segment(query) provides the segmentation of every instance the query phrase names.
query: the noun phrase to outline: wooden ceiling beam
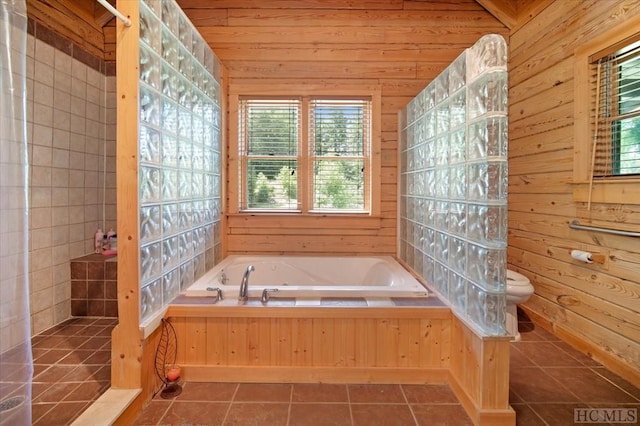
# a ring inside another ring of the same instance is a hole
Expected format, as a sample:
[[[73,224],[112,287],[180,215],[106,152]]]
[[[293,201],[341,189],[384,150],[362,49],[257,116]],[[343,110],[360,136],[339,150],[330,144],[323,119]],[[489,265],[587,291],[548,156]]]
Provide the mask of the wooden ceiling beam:
[[[484,8],[509,29],[513,29],[518,23],[518,13],[516,0],[475,0]]]

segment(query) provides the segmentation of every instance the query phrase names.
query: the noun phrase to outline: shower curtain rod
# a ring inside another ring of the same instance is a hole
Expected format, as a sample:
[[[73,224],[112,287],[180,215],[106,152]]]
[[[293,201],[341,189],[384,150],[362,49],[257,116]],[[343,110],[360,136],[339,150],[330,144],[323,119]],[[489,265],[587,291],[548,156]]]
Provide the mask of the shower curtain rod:
[[[126,27],[132,26],[131,25],[131,20],[118,11],[117,9],[110,4],[109,4],[107,0],[96,0],[110,12],[123,22]]]

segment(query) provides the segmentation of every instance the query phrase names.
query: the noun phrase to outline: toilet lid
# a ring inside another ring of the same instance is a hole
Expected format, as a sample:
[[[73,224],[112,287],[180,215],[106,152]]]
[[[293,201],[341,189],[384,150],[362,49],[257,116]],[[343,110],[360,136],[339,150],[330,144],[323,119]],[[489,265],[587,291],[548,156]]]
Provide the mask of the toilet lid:
[[[507,284],[513,286],[523,285],[524,286],[529,285],[530,283],[529,279],[525,276],[521,274],[511,270],[507,269]]]

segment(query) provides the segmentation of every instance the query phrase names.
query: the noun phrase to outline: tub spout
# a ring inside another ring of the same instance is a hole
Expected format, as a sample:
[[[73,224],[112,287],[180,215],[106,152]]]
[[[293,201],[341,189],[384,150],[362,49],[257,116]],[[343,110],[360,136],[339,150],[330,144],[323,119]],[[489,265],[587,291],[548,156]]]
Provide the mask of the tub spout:
[[[255,271],[255,267],[253,265],[249,265],[246,269],[243,276],[240,286],[238,299],[240,302],[244,302],[248,300],[248,285],[249,277],[251,272]]]

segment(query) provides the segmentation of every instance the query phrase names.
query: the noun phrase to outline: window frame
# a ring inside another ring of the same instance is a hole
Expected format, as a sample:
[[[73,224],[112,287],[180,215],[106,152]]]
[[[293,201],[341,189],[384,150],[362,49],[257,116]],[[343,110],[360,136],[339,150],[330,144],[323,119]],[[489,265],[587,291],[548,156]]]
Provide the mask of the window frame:
[[[603,56],[604,52],[613,52],[632,42],[633,38],[638,34],[640,26],[640,16],[635,16],[595,37],[577,48],[574,53],[574,161],[572,186],[573,190],[573,198],[575,202],[624,204],[640,196],[640,177],[632,176],[611,176],[593,179],[591,168],[593,143],[594,119],[595,113],[592,109],[592,97],[593,83],[590,77],[590,67],[592,63],[593,57]]]
[[[228,134],[229,135],[227,204],[229,215],[284,215],[307,216],[335,216],[380,217],[381,165],[380,159],[381,145],[381,88],[377,84],[358,85],[323,82],[315,84],[290,82],[292,83],[242,83],[229,85]],[[299,198],[299,209],[291,210],[257,209],[242,209],[242,157],[240,153],[239,117],[242,99],[302,99],[300,133],[301,141],[298,152],[298,191],[303,190]],[[312,209],[313,195],[310,171],[312,167],[312,148],[308,140],[309,134],[309,107],[308,103],[311,98],[316,99],[371,99],[371,131],[368,153],[369,171],[364,177],[366,186],[365,195],[365,211],[347,210]]]

